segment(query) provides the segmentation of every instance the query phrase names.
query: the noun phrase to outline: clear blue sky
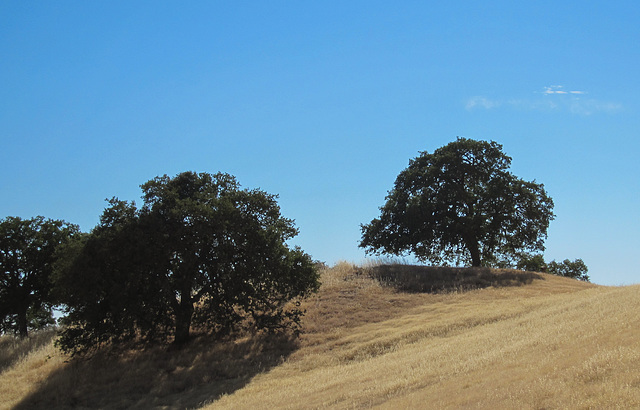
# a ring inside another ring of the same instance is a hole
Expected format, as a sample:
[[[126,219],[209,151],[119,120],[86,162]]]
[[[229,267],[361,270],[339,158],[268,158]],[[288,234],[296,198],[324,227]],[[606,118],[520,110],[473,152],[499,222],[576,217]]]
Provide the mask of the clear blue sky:
[[[640,103],[640,4],[634,1],[436,2],[406,1],[47,1],[5,0],[0,5],[0,217],[42,215],[79,224],[84,232],[96,225],[109,197],[141,201],[139,185],[160,174],[174,175],[182,171],[225,172],[235,175],[243,186],[278,194],[284,216],[295,219],[301,235],[292,240],[315,258],[332,264],[341,259],[362,263],[359,226],[375,217],[396,177],[420,151],[432,151],[460,136],[498,141],[513,159],[512,171],[521,178],[543,182],[556,205],[545,254],[547,259],[583,258],[595,283],[612,285],[640,283],[640,160]]]

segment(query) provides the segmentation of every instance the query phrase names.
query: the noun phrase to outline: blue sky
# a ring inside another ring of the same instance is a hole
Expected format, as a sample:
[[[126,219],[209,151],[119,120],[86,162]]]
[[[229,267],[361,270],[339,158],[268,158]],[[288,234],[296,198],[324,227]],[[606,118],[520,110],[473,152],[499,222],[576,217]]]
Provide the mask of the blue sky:
[[[420,151],[432,151],[459,137],[498,141],[513,159],[512,171],[521,178],[544,183],[555,204],[556,220],[550,223],[546,259],[583,258],[593,282],[610,285],[640,283],[637,257],[640,247],[640,160],[638,93],[640,89],[640,5],[632,1],[605,2],[553,1],[526,2],[310,1],[15,1],[0,2],[0,217],[42,215],[79,224],[84,232],[96,225],[109,197],[140,201],[140,184],[161,174],[174,175],[182,171],[225,172],[235,175],[243,186],[278,194],[284,216],[295,219],[301,233],[294,241],[315,258],[331,264],[343,259],[359,263],[365,258],[358,246],[361,225],[375,217],[396,177]]]

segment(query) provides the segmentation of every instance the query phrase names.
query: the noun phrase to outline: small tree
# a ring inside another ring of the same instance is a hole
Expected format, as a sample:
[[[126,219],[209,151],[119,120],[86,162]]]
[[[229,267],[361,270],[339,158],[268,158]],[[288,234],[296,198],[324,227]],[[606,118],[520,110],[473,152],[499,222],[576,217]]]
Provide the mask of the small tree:
[[[528,271],[541,272],[545,272],[560,276],[572,278],[588,282],[591,280],[587,274],[588,268],[582,259],[576,259],[573,261],[566,259],[561,262],[557,262],[554,260],[548,263],[544,261],[543,255],[539,254],[535,255],[523,255],[521,259],[517,264],[517,269]]]
[[[566,259],[561,262],[557,262],[554,260],[548,264],[548,272],[557,275],[577,279],[583,281],[589,282],[590,279],[587,273],[588,269],[586,265],[582,259],[576,259],[573,261],[568,260],[570,259]]]
[[[512,159],[502,152],[502,146],[498,143],[459,138],[453,142],[431,153],[425,152],[409,162],[409,167],[400,173],[381,210],[381,216],[362,226],[362,239],[360,244],[368,253],[399,255],[411,252],[420,260],[434,262],[465,262],[475,266],[485,265],[492,266],[503,262],[517,260],[520,254],[529,251],[543,250],[548,226],[553,217],[553,201],[546,193],[542,184],[521,180],[508,171]]]
[[[298,248],[289,248],[285,242],[297,234],[293,221],[282,217],[275,197],[259,190],[242,190],[232,176],[220,173],[215,175],[186,172],[172,178],[165,176],[156,178],[142,185],[144,204],[139,210],[135,204],[113,199],[90,236],[67,247],[67,252],[75,256],[59,266],[58,287],[67,309],[69,327],[62,334],[60,344],[65,350],[80,351],[104,342],[118,342],[140,336],[148,340],[164,340],[171,336],[177,344],[187,341],[193,328],[214,331],[227,331],[249,319],[256,328],[274,330],[297,325],[302,313],[298,303],[292,303],[318,288],[318,274],[310,257]]]
[[[78,227],[60,220],[52,220],[39,216],[34,218],[24,220],[18,217],[8,217],[0,221],[0,316],[4,333],[13,330],[22,337],[27,337],[29,328],[39,328],[53,322],[51,311],[53,303],[51,292],[51,280],[52,266],[56,259],[55,252],[59,245],[67,241],[75,234],[79,232]]]

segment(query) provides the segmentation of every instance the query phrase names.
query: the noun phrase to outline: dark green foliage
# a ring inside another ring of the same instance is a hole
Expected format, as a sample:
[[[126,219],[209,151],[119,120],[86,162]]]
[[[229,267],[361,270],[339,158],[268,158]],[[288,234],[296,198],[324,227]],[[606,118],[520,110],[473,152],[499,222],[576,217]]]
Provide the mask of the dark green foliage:
[[[570,259],[566,259],[561,262],[551,261],[548,265],[548,272],[556,275],[561,276],[572,278],[588,282],[591,280],[587,274],[588,270],[586,265],[582,259],[576,259],[573,261],[568,260]]]
[[[423,151],[420,156],[410,161],[409,167],[400,173],[387,197],[380,216],[362,227],[362,239],[360,245],[370,254],[404,255],[411,252],[422,262],[443,263],[469,263],[473,266],[495,266],[508,265],[526,251],[544,250],[544,241],[549,223],[553,218],[553,201],[546,193],[542,184],[520,180],[509,172],[511,158],[502,152],[502,146],[498,143],[459,138],[455,141],[437,150],[432,154]]]
[[[544,260],[543,255],[539,254],[534,255],[523,255],[516,265],[517,269],[533,272],[547,272],[547,265]]]
[[[67,325],[58,342],[66,351],[87,350],[111,341],[122,342],[141,337],[146,340],[152,339],[172,324],[163,314],[168,310],[163,305],[158,281],[152,277],[153,249],[147,245],[150,239],[141,230],[134,205],[113,198],[101,218],[101,222],[91,233],[78,238],[63,249],[55,274],[55,294],[64,305],[63,324]]]
[[[18,217],[8,217],[0,221],[0,330],[5,333],[13,332],[26,338],[28,330],[41,328],[53,323],[51,308],[54,303],[51,293],[51,276],[53,264],[57,258],[56,249],[79,231],[77,226],[58,220],[52,220],[40,216],[24,220]]]
[[[517,265],[517,268],[526,271],[543,272],[576,279],[588,282],[591,280],[587,274],[588,268],[582,259],[576,259],[573,261],[566,259],[561,262],[557,262],[554,260],[548,263],[544,261],[543,255],[539,254],[535,255],[526,255],[521,258]]]
[[[165,176],[156,178],[142,185],[144,204],[139,210],[133,203],[112,199],[99,224],[90,235],[67,247],[70,256],[58,268],[58,286],[62,301],[67,305],[67,327],[58,343],[63,349],[74,352],[86,350],[108,342],[120,342],[133,339],[166,341],[172,337],[177,344],[188,340],[192,329],[224,333],[242,324],[269,330],[296,327],[300,319],[299,299],[318,288],[318,274],[310,257],[299,249],[287,247],[286,241],[298,234],[292,221],[281,216],[276,197],[259,190],[242,190],[233,176],[220,173],[215,175],[186,172],[172,178]]]

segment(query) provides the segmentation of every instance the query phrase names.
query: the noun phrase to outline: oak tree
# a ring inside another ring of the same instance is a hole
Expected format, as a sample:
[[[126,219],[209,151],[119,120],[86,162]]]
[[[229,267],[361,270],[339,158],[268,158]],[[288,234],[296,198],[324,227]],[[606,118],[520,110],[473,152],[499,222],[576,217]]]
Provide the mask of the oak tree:
[[[552,200],[547,194],[542,184],[521,180],[509,171],[511,158],[504,153],[499,143],[460,138],[430,153],[424,152],[410,161],[409,166],[399,174],[382,207],[380,217],[363,226],[360,245],[370,254],[382,254],[401,255],[412,252],[420,261],[436,263],[469,263],[473,266],[493,266],[516,260],[524,252],[543,250],[549,222],[554,218]]]
[[[58,283],[67,308],[69,326],[59,342],[65,350],[78,351],[107,342],[117,342],[134,338],[187,341],[192,329],[222,333],[246,322],[258,329],[275,330],[298,325],[302,312],[299,306],[300,299],[318,288],[318,274],[310,257],[300,249],[286,243],[298,233],[293,221],[282,216],[275,196],[260,190],[241,189],[234,177],[223,173],[214,174],[185,172],[172,178],[167,176],[158,177],[142,185],[144,205],[138,209],[134,203],[112,199],[99,224],[88,237],[68,248],[72,255],[59,270]]]
[[[56,258],[56,249],[80,231],[77,226],[61,220],[46,219],[41,216],[28,219],[17,217],[8,217],[0,221],[0,315],[2,330],[6,332],[11,330],[23,337],[27,337],[29,328],[38,328],[53,322],[51,311],[54,301],[51,294],[52,283],[51,278],[52,268]]]

